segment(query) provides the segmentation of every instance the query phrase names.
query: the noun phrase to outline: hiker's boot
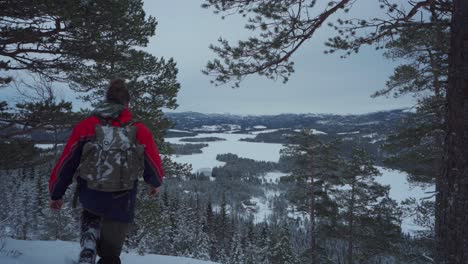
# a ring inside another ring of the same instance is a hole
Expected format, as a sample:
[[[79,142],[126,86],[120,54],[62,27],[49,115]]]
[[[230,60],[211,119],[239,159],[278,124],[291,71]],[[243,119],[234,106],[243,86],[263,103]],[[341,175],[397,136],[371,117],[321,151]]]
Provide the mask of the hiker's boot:
[[[80,253],[79,257],[78,264],[95,264],[96,254],[95,252],[89,249],[83,249]]]
[[[97,242],[99,238],[100,232],[100,224],[101,220],[99,216],[93,214],[85,210],[84,210],[81,216],[81,235],[80,242],[81,250],[79,258],[79,263],[82,264],[95,264],[96,255],[97,247]]]

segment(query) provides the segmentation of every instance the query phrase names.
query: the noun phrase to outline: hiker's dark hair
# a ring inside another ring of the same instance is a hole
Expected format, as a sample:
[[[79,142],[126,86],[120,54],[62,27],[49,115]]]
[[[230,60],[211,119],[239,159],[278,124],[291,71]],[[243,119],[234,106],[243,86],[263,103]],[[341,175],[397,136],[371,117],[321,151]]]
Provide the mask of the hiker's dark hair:
[[[123,79],[117,78],[119,79],[114,79],[109,82],[109,86],[106,95],[106,101],[119,104],[126,105],[130,100],[130,95],[128,90],[126,86],[125,80]]]

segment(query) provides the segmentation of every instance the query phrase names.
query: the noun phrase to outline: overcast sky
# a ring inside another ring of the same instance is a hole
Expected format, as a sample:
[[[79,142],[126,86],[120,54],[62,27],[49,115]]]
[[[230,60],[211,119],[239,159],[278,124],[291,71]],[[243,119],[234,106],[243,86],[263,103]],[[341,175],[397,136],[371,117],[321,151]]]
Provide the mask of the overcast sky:
[[[242,19],[235,17],[229,17],[223,20],[209,10],[200,8],[203,0],[145,0],[145,9],[146,13],[156,17],[159,23],[155,35],[146,50],[158,56],[175,57],[179,70],[178,78],[182,87],[178,97],[179,107],[177,111],[191,111],[212,113],[261,114],[294,113],[362,113],[413,106],[412,98],[397,99],[391,98],[371,99],[370,95],[375,91],[383,88],[396,63],[386,59],[372,48],[363,49],[359,54],[341,60],[338,55],[325,55],[323,43],[333,31],[327,26],[323,27],[317,36],[309,41],[293,58],[296,62],[295,71],[288,83],[284,84],[280,81],[273,81],[260,77],[252,76],[242,83],[240,88],[232,89],[229,85],[218,87],[210,84],[210,77],[203,75],[201,71],[207,61],[216,55],[208,49],[209,43],[215,43],[220,36],[234,41],[248,36],[250,32],[244,29]],[[377,4],[372,1],[360,1],[370,6],[354,6],[362,14],[378,11]]]
[[[292,75],[289,82],[285,84],[280,81],[273,81],[259,76],[251,76],[241,83],[241,88],[233,89],[228,85],[216,87],[210,83],[210,78],[200,72],[209,60],[216,56],[207,48],[220,37],[233,41],[247,38],[251,32],[244,29],[244,22],[240,17],[232,16],[223,20],[209,10],[200,8],[204,0],[146,0],[144,7],[147,14],[155,17],[159,23],[154,36],[145,50],[159,57],[174,58],[179,68],[178,80],[181,84],[181,89],[178,95],[179,108],[175,111],[192,111],[208,113],[259,114],[298,113],[322,113],[355,114],[413,106],[413,98],[383,98],[373,99],[369,97],[372,93],[385,87],[385,83],[397,63],[386,59],[372,48],[365,48],[358,54],[346,59],[340,59],[338,55],[327,55],[323,53],[325,47],[323,43],[334,32],[327,26],[322,27],[313,39],[309,40],[293,57],[296,72]],[[377,1],[356,1],[360,5],[353,8],[354,16],[374,14],[379,11]],[[2,89],[2,97],[13,98],[15,93],[12,89]],[[62,97],[72,100],[74,96],[67,89],[62,92]],[[79,101],[73,100],[76,109],[84,105]]]

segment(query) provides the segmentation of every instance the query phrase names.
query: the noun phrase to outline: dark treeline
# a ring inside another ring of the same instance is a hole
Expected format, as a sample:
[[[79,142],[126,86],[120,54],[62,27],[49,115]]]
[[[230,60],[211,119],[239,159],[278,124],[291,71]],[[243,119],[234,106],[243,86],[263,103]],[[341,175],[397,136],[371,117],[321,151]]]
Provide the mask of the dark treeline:
[[[189,155],[198,153],[202,153],[202,148],[207,147],[208,147],[208,144],[202,144],[204,143],[196,144],[177,144],[171,143],[169,144],[171,151],[171,153],[175,155]]]

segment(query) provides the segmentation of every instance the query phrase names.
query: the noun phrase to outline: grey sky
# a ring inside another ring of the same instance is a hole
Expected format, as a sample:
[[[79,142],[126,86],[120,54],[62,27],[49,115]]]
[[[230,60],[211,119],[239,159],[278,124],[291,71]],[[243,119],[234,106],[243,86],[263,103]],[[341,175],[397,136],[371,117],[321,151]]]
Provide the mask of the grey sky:
[[[200,73],[208,60],[216,55],[209,50],[210,43],[215,43],[220,36],[229,40],[234,41],[248,37],[251,33],[243,28],[244,22],[240,17],[232,16],[224,20],[213,14],[211,10],[201,9],[202,0],[146,0],[144,8],[147,14],[156,17],[159,23],[154,36],[145,50],[157,56],[172,57],[176,60],[179,70],[178,78],[182,87],[178,96],[179,107],[176,111],[192,111],[209,113],[258,114],[298,113],[321,113],[356,114],[412,106],[413,98],[385,98],[371,99],[370,95],[377,90],[384,88],[385,82],[397,63],[386,59],[372,48],[365,48],[358,54],[346,59],[340,59],[338,55],[323,55],[324,42],[333,31],[327,26],[319,30],[314,38],[306,43],[293,58],[296,62],[295,71],[288,83],[284,84],[280,81],[274,81],[255,76],[248,77],[238,89],[232,89],[229,85],[217,87],[209,83],[211,78]],[[379,11],[377,1],[356,1],[360,5],[353,8],[355,16],[369,15]],[[68,88],[58,92],[59,97],[74,101],[75,109],[84,106],[82,102],[74,100],[74,96]],[[14,88],[0,90],[1,96],[12,101],[21,101]],[[66,86],[59,83],[59,87]]]
[[[215,43],[219,37],[235,40],[247,37],[251,33],[243,28],[243,21],[237,17],[229,17],[223,20],[208,10],[200,8],[202,0],[145,0],[145,12],[157,18],[159,24],[154,37],[146,50],[158,56],[174,57],[178,64],[179,72],[178,78],[182,86],[178,97],[179,107],[177,111],[191,111],[215,113],[263,114],[290,113],[294,112],[329,113],[361,113],[412,106],[411,98],[399,99],[387,98],[371,99],[370,94],[379,89],[384,88],[386,81],[396,64],[386,59],[372,48],[363,49],[359,54],[346,59],[340,59],[338,55],[327,55],[323,54],[325,40],[332,31],[328,26],[323,27],[315,38],[310,41],[293,57],[296,62],[295,72],[288,83],[284,84],[280,81],[272,81],[261,77],[251,76],[241,84],[241,88],[231,89],[229,85],[216,87],[209,83],[210,78],[202,74],[201,70],[209,59],[215,56],[208,48],[210,43]],[[373,12],[377,6],[373,1],[360,1],[370,6],[355,6],[362,14]]]

